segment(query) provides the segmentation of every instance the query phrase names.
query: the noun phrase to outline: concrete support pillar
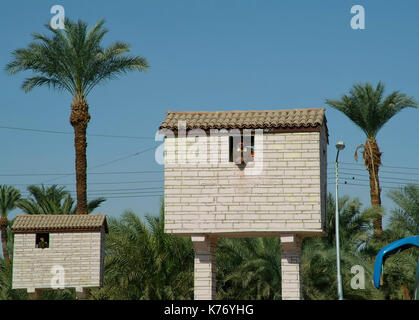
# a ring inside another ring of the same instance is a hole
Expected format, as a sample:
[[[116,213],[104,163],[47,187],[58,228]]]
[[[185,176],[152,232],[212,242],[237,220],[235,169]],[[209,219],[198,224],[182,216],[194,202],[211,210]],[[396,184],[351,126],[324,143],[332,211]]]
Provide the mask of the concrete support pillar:
[[[41,300],[42,298],[42,293],[43,293],[42,289],[40,289],[28,288],[27,291],[29,300]]]
[[[301,300],[302,298],[301,254],[301,239],[298,235],[294,234],[285,234],[280,236],[282,251],[281,263],[282,277],[282,300]]]
[[[206,235],[193,235],[192,240],[195,249],[194,270],[194,300],[216,300],[216,250],[217,238]]]
[[[76,287],[76,299],[79,300],[87,300],[88,292],[86,288],[78,287]]]

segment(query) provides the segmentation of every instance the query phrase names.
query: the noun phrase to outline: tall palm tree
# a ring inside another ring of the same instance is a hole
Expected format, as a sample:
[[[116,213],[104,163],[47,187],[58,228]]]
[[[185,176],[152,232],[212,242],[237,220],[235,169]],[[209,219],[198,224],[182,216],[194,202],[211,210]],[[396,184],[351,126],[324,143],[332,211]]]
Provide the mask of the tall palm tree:
[[[63,187],[58,187],[56,184],[49,187],[41,186],[31,185],[27,187],[27,189],[30,195],[26,198],[16,201],[16,206],[27,214],[76,214],[76,208],[74,205],[74,200],[69,192]],[[101,197],[88,202],[87,205],[87,212],[90,213],[95,209],[99,207],[101,203],[105,201],[105,198]]]
[[[0,226],[2,246],[4,260],[7,262],[10,262],[7,246],[8,239],[7,230],[9,223],[7,217],[8,213],[16,207],[16,202],[21,198],[20,192],[12,186],[2,185],[0,188],[0,211],[1,215],[0,222]]]
[[[381,206],[381,191],[378,172],[381,165],[381,153],[377,144],[376,137],[381,128],[394,116],[402,110],[408,107],[417,107],[418,105],[414,98],[407,96],[396,90],[386,97],[384,97],[384,84],[380,81],[375,88],[370,83],[360,84],[355,84],[348,95],[344,95],[338,100],[326,100],[327,104],[343,113],[359,127],[366,135],[366,142],[362,145],[357,146],[363,148],[363,156],[365,166],[369,173],[370,192],[371,202],[372,206]],[[381,215],[374,220],[374,236],[380,236],[383,232]],[[357,159],[356,152],[355,150],[355,158]]]
[[[143,57],[123,55],[131,49],[127,43],[117,42],[106,48],[102,47],[101,42],[107,30],[103,28],[104,20],[100,21],[88,31],[88,24],[80,20],[76,23],[66,18],[64,31],[60,29],[55,30],[50,25],[45,26],[53,33],[51,37],[37,33],[33,34],[33,41],[25,49],[18,49],[13,52],[14,59],[8,64],[6,68],[10,75],[18,72],[28,70],[34,73],[33,77],[26,78],[22,84],[22,89],[27,92],[38,86],[46,86],[61,90],[65,90],[71,94],[73,98],[71,106],[70,122],[74,129],[75,163],[77,190],[77,214],[87,214],[87,183],[86,172],[87,168],[86,149],[87,145],[86,138],[87,125],[90,120],[89,106],[86,98],[93,88],[104,81],[116,78],[120,74],[135,70],[145,71],[149,68],[147,62]]]

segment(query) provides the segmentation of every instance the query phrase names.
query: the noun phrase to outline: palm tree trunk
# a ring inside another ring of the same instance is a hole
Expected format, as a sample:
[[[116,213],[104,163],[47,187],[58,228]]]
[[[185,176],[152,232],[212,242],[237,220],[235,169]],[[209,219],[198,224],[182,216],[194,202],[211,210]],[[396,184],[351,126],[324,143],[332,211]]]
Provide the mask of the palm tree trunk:
[[[412,300],[411,297],[409,293],[409,291],[406,285],[402,285],[402,288],[404,296],[404,300]]]
[[[3,255],[4,259],[6,262],[10,262],[10,259],[8,254],[7,245],[7,231],[8,221],[6,217],[4,215],[0,220],[0,224],[1,238]]]
[[[378,171],[381,164],[381,157],[382,153],[380,152],[376,141],[374,137],[369,137],[366,142],[364,146],[363,156],[365,161],[365,165],[369,173],[370,192],[371,202],[371,206],[381,206],[381,188],[379,184],[379,180]],[[374,237],[381,236],[383,231],[382,224],[382,217],[380,216],[375,218],[373,222],[374,233]]]
[[[72,106],[72,110],[70,118],[70,122],[74,130],[75,160],[76,180],[77,202],[77,214],[88,214],[87,203],[87,168],[86,147],[87,149],[86,134],[87,126],[90,119],[90,116],[88,112],[88,105],[84,97],[77,96],[73,99]]]

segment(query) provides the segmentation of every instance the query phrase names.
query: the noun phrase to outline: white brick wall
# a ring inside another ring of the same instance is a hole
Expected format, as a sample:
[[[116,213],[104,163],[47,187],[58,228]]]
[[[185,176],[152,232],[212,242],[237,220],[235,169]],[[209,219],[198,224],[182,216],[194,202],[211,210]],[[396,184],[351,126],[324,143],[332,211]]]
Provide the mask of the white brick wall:
[[[282,250],[281,261],[282,287],[282,300],[302,300],[302,281],[301,258],[301,238],[295,235],[281,235],[281,246]]]
[[[194,300],[214,300],[216,297],[216,253],[217,239],[203,235],[196,237],[192,237],[192,241],[195,249],[194,268]]]
[[[317,235],[325,231],[325,203],[327,179],[327,146],[326,135],[323,128],[321,132],[279,133],[263,134],[263,168],[259,174],[253,175],[245,174],[255,169],[255,163],[249,163],[243,171],[235,164],[228,161],[228,136],[218,137],[218,156],[224,155],[225,161],[214,163],[193,163],[186,161],[182,164],[178,163],[178,142],[187,142],[185,138],[167,137],[165,143],[165,232],[188,235],[199,233],[225,235],[233,233],[246,235],[251,234],[256,236],[268,233],[295,232]],[[193,144],[199,138],[187,138]]]
[[[103,285],[104,232],[83,232],[49,233],[49,248],[41,249],[35,247],[36,233],[14,233],[13,273],[12,288],[17,289],[51,288],[51,279],[55,276],[51,272],[51,268],[56,265],[64,267],[64,287],[98,287]]]

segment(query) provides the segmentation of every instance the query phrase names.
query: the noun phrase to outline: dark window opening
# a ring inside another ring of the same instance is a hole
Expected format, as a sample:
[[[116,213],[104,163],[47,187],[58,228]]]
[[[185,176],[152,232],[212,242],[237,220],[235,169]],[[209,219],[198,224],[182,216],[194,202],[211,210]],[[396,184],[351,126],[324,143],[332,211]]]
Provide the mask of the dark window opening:
[[[255,139],[254,135],[236,135],[229,137],[229,162],[235,162],[236,164],[240,164],[254,161],[255,151]]]
[[[49,248],[49,233],[37,233],[36,236],[36,243],[35,247],[44,249],[45,248]]]

